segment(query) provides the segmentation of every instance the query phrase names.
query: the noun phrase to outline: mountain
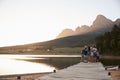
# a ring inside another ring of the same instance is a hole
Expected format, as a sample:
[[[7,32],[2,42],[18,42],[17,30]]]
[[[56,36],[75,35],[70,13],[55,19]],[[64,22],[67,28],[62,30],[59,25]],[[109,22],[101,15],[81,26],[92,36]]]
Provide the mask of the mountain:
[[[71,29],[65,29],[57,36],[58,38],[61,37],[71,36],[74,31]]]
[[[120,19],[117,19],[115,22],[116,25],[120,25]]]
[[[95,34],[103,34],[104,32],[111,31],[112,28],[114,24],[118,24],[117,25],[120,23],[120,19],[119,19],[114,22],[102,15],[98,15],[95,20],[94,20],[92,25],[90,26],[84,25],[80,27],[79,26],[74,30],[76,31],[72,31],[68,34],[64,34],[67,33],[63,30],[60,34],[58,34],[57,38],[60,38],[74,35],[79,35],[88,33]]]
[[[83,34],[89,32],[90,27],[86,25],[84,25],[81,27],[78,26],[75,30],[73,34],[75,35],[79,34]]]
[[[100,35],[106,32],[106,31],[110,31],[113,27],[113,25],[119,25],[120,27],[120,19],[118,19],[115,21],[114,22],[101,15],[98,15],[91,26],[84,25],[80,27],[78,26],[75,30],[74,32],[72,29],[66,29],[61,32],[63,33],[61,33],[57,36],[59,37],[53,40],[42,42],[34,43],[26,45],[13,46],[9,47],[1,47],[0,49],[0,53],[33,53],[35,51],[40,51],[44,50],[46,51],[48,49],[60,48],[67,47],[83,47],[85,45],[90,45],[95,44],[95,38]]]
[[[92,36],[92,34],[88,34],[86,35],[76,35],[67,37],[61,38],[56,39],[44,42],[33,43],[31,44],[26,45],[22,45],[7,47],[1,47],[0,50],[0,54],[7,54],[5,53],[9,54],[13,53],[11,54],[23,54],[26,53],[24,54],[29,53],[35,54],[33,53],[39,51],[38,53],[41,53],[42,51],[42,54],[49,49],[50,50],[54,50],[56,48],[63,48],[68,47],[72,48],[77,47],[84,47],[82,46],[96,43],[94,41],[96,36]]]

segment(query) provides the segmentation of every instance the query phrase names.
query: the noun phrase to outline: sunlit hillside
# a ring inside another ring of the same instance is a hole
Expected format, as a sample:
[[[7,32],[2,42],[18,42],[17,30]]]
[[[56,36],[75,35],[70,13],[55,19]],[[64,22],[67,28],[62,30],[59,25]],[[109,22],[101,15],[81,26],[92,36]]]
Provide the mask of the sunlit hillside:
[[[50,53],[51,51],[55,53],[54,50],[57,50],[59,48],[75,48],[82,47],[86,45],[91,45],[96,44],[95,39],[97,36],[102,35],[106,32],[111,31],[114,25],[119,25],[120,23],[120,19],[118,19],[114,22],[108,19],[101,15],[98,15],[97,17],[91,26],[91,27],[84,26],[80,28],[79,27],[75,30],[77,31],[73,31],[70,29],[66,29],[65,32],[64,30],[62,34],[67,31],[67,33],[65,35],[53,40],[43,42],[33,43],[25,45],[16,46],[6,47],[1,47],[0,50],[1,55],[3,52],[4,54],[7,53],[30,53],[34,54],[35,53],[39,54]],[[80,34],[81,29],[82,31]],[[75,34],[72,34],[73,33]]]

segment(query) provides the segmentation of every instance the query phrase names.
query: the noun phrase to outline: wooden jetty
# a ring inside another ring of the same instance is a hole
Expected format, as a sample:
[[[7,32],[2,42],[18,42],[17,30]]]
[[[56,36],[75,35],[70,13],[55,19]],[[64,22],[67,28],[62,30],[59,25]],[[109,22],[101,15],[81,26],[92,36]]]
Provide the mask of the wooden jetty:
[[[52,73],[48,75],[41,77],[40,77],[34,80],[113,80],[110,78],[112,77],[108,75],[108,73],[100,62],[94,63],[86,63],[80,62],[82,63],[79,63],[75,65],[69,67],[62,70],[57,71],[54,73]]]

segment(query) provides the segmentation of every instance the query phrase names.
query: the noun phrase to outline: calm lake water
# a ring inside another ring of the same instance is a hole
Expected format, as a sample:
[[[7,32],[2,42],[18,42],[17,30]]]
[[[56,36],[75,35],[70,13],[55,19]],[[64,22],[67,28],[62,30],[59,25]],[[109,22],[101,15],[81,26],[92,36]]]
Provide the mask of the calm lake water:
[[[67,67],[78,63],[80,62],[80,57],[82,56],[78,55],[0,55],[0,75],[6,75],[19,74],[34,73],[40,73],[49,72],[53,72],[54,68],[56,70],[59,70]],[[101,59],[101,63],[102,62],[104,66],[116,65],[120,65],[120,60],[113,60],[105,59]]]
[[[100,60],[104,66],[116,66],[120,65],[120,59],[102,59]]]
[[[0,55],[0,75],[6,75],[19,74],[34,73],[40,73],[49,72],[53,72],[54,69],[57,70],[65,68],[69,66],[80,62],[80,55],[76,55],[72,56],[68,55]]]

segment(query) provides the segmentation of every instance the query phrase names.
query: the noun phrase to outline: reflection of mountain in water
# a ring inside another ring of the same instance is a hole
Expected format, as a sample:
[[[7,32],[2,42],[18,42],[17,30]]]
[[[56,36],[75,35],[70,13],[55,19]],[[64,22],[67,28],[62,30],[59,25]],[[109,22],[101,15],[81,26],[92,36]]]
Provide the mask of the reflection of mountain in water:
[[[49,57],[51,58],[46,58],[40,59],[42,58],[38,59],[28,59],[24,61],[27,61],[34,62],[46,64],[50,66],[54,67],[59,70],[60,69],[62,69],[72,65],[76,64],[80,62],[80,58],[79,57],[77,58],[68,58],[66,57],[62,58],[64,57],[60,57],[54,58],[56,57]],[[22,60],[24,60],[23,58]]]

